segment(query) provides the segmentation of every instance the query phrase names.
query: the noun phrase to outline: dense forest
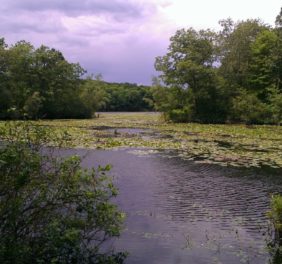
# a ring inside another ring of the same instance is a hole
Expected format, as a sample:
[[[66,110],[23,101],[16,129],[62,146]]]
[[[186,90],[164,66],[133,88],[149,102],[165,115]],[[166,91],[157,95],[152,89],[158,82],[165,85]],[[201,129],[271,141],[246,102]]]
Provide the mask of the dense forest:
[[[94,79],[88,82],[93,86],[99,88],[101,101],[97,107],[97,110],[102,111],[153,111],[153,99],[151,90],[150,86],[139,85],[130,83],[112,83],[106,82],[101,79],[101,75],[97,75]]]
[[[192,122],[214,123],[231,122],[279,124],[282,120],[282,8],[280,13],[276,18],[275,27],[270,26],[257,19],[235,22],[230,18],[220,21],[221,30],[216,32],[209,29],[198,31],[192,28],[179,30],[172,38],[166,56],[156,57],[155,68],[161,73],[160,78],[155,80],[155,86],[153,92],[156,110],[165,112],[167,118],[177,122]]]
[[[103,81],[101,75],[84,77],[86,72],[79,64],[69,63],[60,51],[44,46],[36,48],[26,41],[20,41],[9,47],[2,38],[0,41],[0,119],[14,119],[63,118],[91,118],[96,110],[111,111],[144,111],[153,109],[149,103],[151,98],[150,87],[142,86],[126,83],[122,84],[112,83],[107,83]]]

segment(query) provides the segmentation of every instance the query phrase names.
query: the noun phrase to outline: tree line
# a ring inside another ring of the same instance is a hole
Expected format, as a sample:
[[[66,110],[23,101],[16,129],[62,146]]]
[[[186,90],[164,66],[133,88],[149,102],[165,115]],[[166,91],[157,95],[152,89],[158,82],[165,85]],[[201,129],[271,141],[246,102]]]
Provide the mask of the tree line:
[[[259,19],[251,19],[235,22],[230,18],[220,21],[221,29],[217,31],[208,29],[204,30],[196,30],[192,28],[179,30],[171,38],[167,54],[156,58],[155,65],[156,70],[160,72],[160,77],[154,78],[152,87],[127,83],[110,83],[103,81],[102,76],[86,76],[86,71],[77,63],[69,63],[60,51],[44,46],[37,48],[25,41],[20,41],[10,46],[6,44],[4,38],[0,39],[0,119],[75,118],[91,118],[96,111],[150,111],[154,110],[164,112],[165,118],[177,122],[225,123],[230,122],[269,124],[280,124],[282,120],[282,8],[276,19],[274,27],[266,24]]]
[[[155,69],[161,73],[159,77],[154,80],[153,95],[156,110],[163,111],[167,119],[179,122],[192,122],[214,123],[235,122],[268,124],[279,124],[282,120],[282,8],[276,19],[274,28],[257,19],[235,22],[229,18],[219,22],[221,27],[220,31],[206,30],[196,30],[192,28],[179,30],[171,38],[167,54],[156,58]]]
[[[103,81],[102,77],[103,76],[99,74],[94,77],[88,79],[88,84],[92,87],[96,87],[96,98],[99,93],[99,100],[97,100],[97,105],[94,109],[101,111],[154,111],[152,102],[153,98],[151,88],[151,86],[139,85],[132,83],[111,83]]]
[[[56,118],[91,118],[96,110],[111,111],[142,111],[151,110],[152,107],[146,99],[151,97],[149,87],[126,83],[122,84],[112,83],[107,83],[103,81],[101,75],[94,76],[86,76],[86,71],[77,63],[70,63],[66,60],[61,52],[43,45],[37,49],[27,41],[20,41],[10,46],[6,44],[3,37],[0,41],[0,119],[28,119],[47,118],[51,119]]]
[[[81,84],[80,79],[84,72],[80,65],[67,62],[60,51],[43,46],[36,49],[29,43],[25,41],[20,41],[10,47],[5,43],[4,39],[1,39],[0,48],[0,119],[15,119],[28,118],[32,119],[39,118],[54,118],[79,117],[88,115],[88,109],[80,99],[79,88]]]

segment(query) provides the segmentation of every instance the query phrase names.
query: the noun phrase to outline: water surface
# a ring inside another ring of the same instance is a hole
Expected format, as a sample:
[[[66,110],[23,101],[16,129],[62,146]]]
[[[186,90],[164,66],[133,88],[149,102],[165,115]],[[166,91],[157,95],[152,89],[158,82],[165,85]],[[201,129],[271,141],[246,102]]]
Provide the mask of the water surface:
[[[254,171],[227,168],[206,164],[198,164],[163,153],[152,153],[148,155],[138,155],[145,153],[128,149],[118,150],[81,150],[66,150],[64,154],[77,154],[84,157],[83,165],[89,167],[100,165],[112,164],[114,180],[120,191],[116,201],[127,216],[124,230],[120,238],[114,243],[117,250],[127,250],[130,254],[126,262],[130,264],[157,263],[193,263],[197,264],[224,263],[234,264],[241,263],[251,263],[258,264],[267,262],[268,255],[265,249],[267,228],[267,220],[266,213],[269,209],[269,200],[271,193],[282,191],[282,185],[279,181],[274,184],[271,178]]]

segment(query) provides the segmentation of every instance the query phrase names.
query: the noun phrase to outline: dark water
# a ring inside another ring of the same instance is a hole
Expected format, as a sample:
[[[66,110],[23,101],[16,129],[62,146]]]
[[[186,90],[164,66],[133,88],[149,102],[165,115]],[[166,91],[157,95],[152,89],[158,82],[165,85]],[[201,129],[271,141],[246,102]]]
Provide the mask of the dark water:
[[[114,133],[117,133],[133,135],[138,135],[144,133],[148,131],[148,129],[132,128],[109,128],[104,130]]]
[[[100,165],[112,164],[114,180],[120,191],[119,195],[116,201],[127,216],[124,233],[115,243],[116,250],[127,250],[130,254],[126,262],[131,264],[156,263],[193,263],[197,264],[224,263],[234,264],[241,263],[267,263],[269,257],[265,248],[266,244],[267,222],[266,213],[269,209],[269,200],[271,193],[282,191],[282,184],[275,182],[275,185],[271,178],[253,172],[227,168],[222,168],[212,165],[196,164],[190,161],[173,158],[168,155],[154,154],[140,156],[133,153],[129,150],[114,150],[110,151],[96,150],[68,150],[63,154],[77,154],[84,156],[83,165],[88,167]]]

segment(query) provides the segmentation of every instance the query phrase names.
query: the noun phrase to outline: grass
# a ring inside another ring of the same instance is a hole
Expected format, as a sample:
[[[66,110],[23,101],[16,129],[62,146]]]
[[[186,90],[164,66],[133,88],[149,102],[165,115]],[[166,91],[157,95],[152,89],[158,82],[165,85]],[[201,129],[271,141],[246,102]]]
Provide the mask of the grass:
[[[103,149],[121,147],[130,147],[157,150],[170,150],[174,151],[183,158],[193,160],[203,163],[215,163],[223,166],[246,167],[261,167],[265,166],[277,169],[282,169],[282,127],[276,126],[219,125],[188,123],[190,124],[179,124],[167,123],[163,121],[160,114],[154,113],[100,113],[98,118],[87,120],[45,120],[33,122],[33,123],[47,128],[54,144],[58,136],[67,138],[67,147],[101,148]],[[134,130],[129,132],[124,132],[121,128],[136,128],[145,129],[139,133],[134,133]],[[7,122],[1,122],[0,126],[3,136]]]

